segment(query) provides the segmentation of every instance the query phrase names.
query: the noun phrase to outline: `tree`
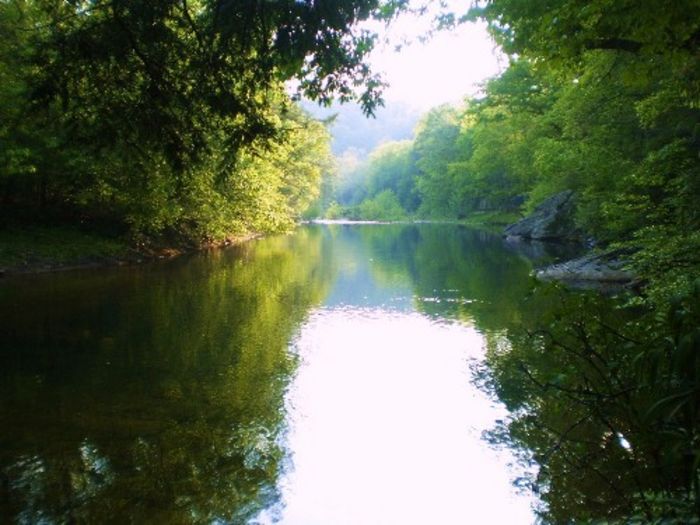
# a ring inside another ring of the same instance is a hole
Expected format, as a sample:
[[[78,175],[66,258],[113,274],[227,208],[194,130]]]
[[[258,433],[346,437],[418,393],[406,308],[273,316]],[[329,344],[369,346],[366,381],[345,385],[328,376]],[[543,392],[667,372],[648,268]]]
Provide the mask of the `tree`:
[[[529,3],[516,0],[490,0],[483,5],[471,9],[467,17],[485,19],[493,36],[508,54],[521,54],[546,58],[547,60],[576,62],[583,53],[589,50],[607,50],[616,52],[653,54],[697,47],[700,24],[700,6],[695,0],[682,0],[660,10],[658,5],[628,0],[617,2],[610,0],[554,0],[543,3]]]
[[[386,190],[391,190],[396,196],[402,208],[408,212],[415,212],[420,202],[415,187],[415,182],[417,174],[413,150],[413,145],[411,141],[402,141],[398,142],[391,142],[383,144],[373,151],[370,157],[367,169],[368,196],[375,196]]]
[[[146,3],[129,0],[99,0],[91,3],[20,0],[0,3],[0,27],[13,38],[0,45],[1,106],[8,109],[0,131],[5,163],[0,174],[0,190],[6,215],[16,217],[23,209],[31,216],[36,208],[74,222],[102,221],[135,234],[188,236],[196,240],[255,228],[279,228],[298,216],[314,197],[328,157],[318,149],[328,136],[308,119],[301,116],[286,93],[284,83],[295,78],[301,93],[322,103],[357,98],[366,113],[372,113],[379,103],[382,84],[363,61],[373,44],[375,36],[357,28],[357,22],[371,17],[387,20],[406,6],[402,0],[344,0],[340,2],[260,2],[256,0],[158,0]],[[250,220],[250,210],[229,208],[255,202],[250,193],[268,194],[267,220]],[[245,172],[260,167],[260,179]]]
[[[449,164],[454,161],[458,154],[455,142],[459,132],[458,110],[450,106],[445,105],[431,110],[423,118],[417,127],[414,147],[418,158],[416,164],[420,171],[417,180],[417,187],[422,201],[420,213],[426,216],[447,217],[456,216],[458,205],[455,198],[453,182],[448,169]]]
[[[402,207],[398,199],[391,189],[387,189],[382,191],[372,198],[366,199],[360,203],[357,207],[358,218],[365,220],[400,220],[406,218],[406,211]]]
[[[580,186],[583,195],[581,219],[603,239],[618,240],[637,255],[633,259],[637,271],[659,285],[649,289],[659,291],[661,304],[674,292],[689,287],[700,266],[700,260],[691,254],[700,246],[695,232],[700,228],[700,214],[696,205],[700,189],[695,172],[700,165],[697,159],[700,87],[699,59],[700,39],[700,4],[694,1],[681,1],[662,9],[652,4],[640,2],[557,0],[545,3],[527,3],[514,0],[492,0],[480,7],[472,9],[469,16],[485,18],[493,35],[506,51],[530,60],[560,78],[564,91],[552,123],[563,125],[563,133],[547,143],[541,157],[545,170],[551,157],[560,159],[569,177]],[[567,141],[580,138],[584,140],[566,145]]]

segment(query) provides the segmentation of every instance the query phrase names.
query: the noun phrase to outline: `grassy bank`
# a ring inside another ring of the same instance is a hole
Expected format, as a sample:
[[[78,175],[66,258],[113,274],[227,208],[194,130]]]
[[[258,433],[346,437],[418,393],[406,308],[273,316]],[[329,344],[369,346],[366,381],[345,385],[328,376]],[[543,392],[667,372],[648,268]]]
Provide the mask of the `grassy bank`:
[[[167,259],[181,254],[200,250],[218,248],[240,243],[260,236],[256,234],[231,236],[218,241],[196,243],[182,239],[147,239],[137,243],[125,237],[111,236],[68,226],[42,226],[35,225],[0,229],[0,276],[14,274],[33,273],[93,267],[135,264],[150,260]]]
[[[124,239],[107,237],[94,233],[63,226],[30,226],[28,227],[16,227],[0,230],[0,269],[6,273],[15,273],[48,271],[70,267],[88,266],[115,263],[128,260],[137,254]]]

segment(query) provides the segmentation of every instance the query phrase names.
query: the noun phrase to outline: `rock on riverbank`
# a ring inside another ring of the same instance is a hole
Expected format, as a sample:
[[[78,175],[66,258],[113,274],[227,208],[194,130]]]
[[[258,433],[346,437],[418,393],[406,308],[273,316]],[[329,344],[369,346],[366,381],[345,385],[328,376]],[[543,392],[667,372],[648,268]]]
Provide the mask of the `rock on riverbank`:
[[[575,241],[579,242],[583,240],[582,232],[574,225],[575,200],[573,191],[567,190],[554,195],[546,200],[536,207],[533,213],[517,222],[506,227],[503,234],[508,237],[537,240],[564,241]]]
[[[557,280],[572,284],[592,282],[615,284],[623,284],[631,282],[634,278],[633,274],[624,268],[624,263],[616,252],[609,253],[590,253],[578,258],[549,266],[536,271],[536,277],[543,280]]]
[[[582,249],[585,235],[575,224],[574,218],[575,210],[575,196],[573,191],[567,190],[554,195],[540,204],[532,214],[505,228],[504,235],[509,244],[527,244],[530,251],[541,251],[542,240],[563,246],[567,243],[576,242]],[[612,285],[623,285],[632,281],[634,277],[631,272],[625,269],[622,253],[611,251],[602,253],[589,253],[576,258],[542,268],[536,271],[536,277],[543,280],[557,280],[576,287],[592,287]],[[523,251],[522,246],[519,251]]]

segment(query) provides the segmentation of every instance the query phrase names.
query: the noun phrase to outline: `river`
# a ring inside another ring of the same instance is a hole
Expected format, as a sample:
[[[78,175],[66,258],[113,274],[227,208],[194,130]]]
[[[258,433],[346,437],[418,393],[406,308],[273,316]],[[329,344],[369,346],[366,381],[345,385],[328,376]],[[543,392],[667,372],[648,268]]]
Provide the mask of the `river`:
[[[1,515],[16,523],[117,522],[181,523],[388,524],[462,523],[527,524],[536,522],[537,498],[518,483],[538,468],[525,454],[495,444],[488,434],[510,415],[483,381],[486,349],[521,312],[519,304],[532,288],[531,261],[495,235],[451,225],[307,225],[292,234],[259,239],[240,246],[143,266],[11,278],[0,282],[0,423]]]

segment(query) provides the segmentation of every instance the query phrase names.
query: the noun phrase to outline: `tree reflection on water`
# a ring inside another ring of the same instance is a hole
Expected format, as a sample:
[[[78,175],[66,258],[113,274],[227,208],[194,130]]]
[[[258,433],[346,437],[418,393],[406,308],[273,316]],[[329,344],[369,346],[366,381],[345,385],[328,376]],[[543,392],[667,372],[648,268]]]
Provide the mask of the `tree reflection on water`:
[[[280,477],[289,470],[290,453],[285,447],[285,393],[298,361],[290,346],[310,311],[316,306],[397,309],[437,321],[471,324],[487,339],[488,351],[475,379],[505,404],[510,413],[487,437],[492,443],[521,451],[522,458],[533,465],[529,479],[513,480],[539,494],[541,520],[552,523],[603,521],[688,523],[697,518],[699,391],[694,381],[700,369],[699,332],[700,293],[677,300],[667,316],[623,306],[625,301],[589,292],[572,292],[531,279],[532,262],[506,245],[500,237],[449,225],[306,226],[291,236],[274,237],[229,250],[148,267],[7,280],[0,285],[0,465],[2,476],[0,512],[20,523],[121,520],[173,523],[216,522],[245,523],[282,507]]]
[[[159,266],[81,275],[58,275],[7,284],[2,290],[2,398],[0,414],[3,430],[0,451],[3,479],[2,514],[24,523],[81,521],[102,522],[117,518],[137,522],[183,523],[220,521],[243,522],[278,500],[277,476],[285,460],[281,442],[284,432],[283,393],[296,361],[287,350],[288,341],[310,307],[322,299],[329,275],[320,265],[323,246],[316,231],[302,231],[293,237],[280,237],[236,249]]]

